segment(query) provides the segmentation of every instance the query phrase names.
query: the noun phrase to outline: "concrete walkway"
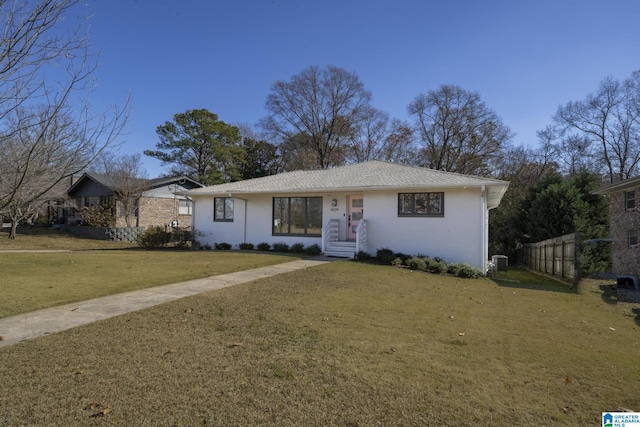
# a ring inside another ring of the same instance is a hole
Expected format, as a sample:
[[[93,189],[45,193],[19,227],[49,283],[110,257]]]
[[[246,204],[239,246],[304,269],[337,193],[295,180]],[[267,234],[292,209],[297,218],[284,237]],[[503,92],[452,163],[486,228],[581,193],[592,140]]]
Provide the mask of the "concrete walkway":
[[[78,326],[139,310],[182,298],[284,273],[290,272],[327,263],[328,259],[318,258],[312,259],[300,260],[264,267],[161,286],[102,297],[86,301],[59,306],[0,319],[0,349],[22,341],[66,330]]]

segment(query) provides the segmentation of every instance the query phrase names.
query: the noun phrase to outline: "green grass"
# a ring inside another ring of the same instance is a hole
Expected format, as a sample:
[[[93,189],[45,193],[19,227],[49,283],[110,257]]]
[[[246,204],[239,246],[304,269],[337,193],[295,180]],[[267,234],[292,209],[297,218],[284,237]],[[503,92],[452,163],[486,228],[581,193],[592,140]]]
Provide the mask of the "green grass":
[[[42,227],[19,226],[16,239],[8,239],[9,229],[5,228],[0,228],[0,251],[33,250],[79,250],[102,249],[114,249],[133,248],[138,245],[127,242],[118,242],[106,241],[83,238],[69,234],[61,230]]]
[[[640,331],[636,305],[612,303],[596,282],[588,282],[573,291],[547,283],[535,289],[533,279],[516,282],[458,279],[387,267],[347,262],[336,262],[188,298],[0,349],[0,425],[91,425],[98,422],[113,425],[239,425],[318,426],[419,425],[484,426],[507,425],[599,425],[601,412],[624,408],[640,410]],[[91,416],[107,406],[111,410],[102,421]]]
[[[58,253],[0,253],[0,268],[3,273],[1,281],[0,318],[48,307],[129,291],[254,268],[290,261],[297,258],[289,256],[258,253],[224,252],[177,250],[156,250],[150,251],[133,248],[128,244],[80,239],[60,233],[20,236],[15,240],[22,250],[45,247],[49,249],[74,248],[74,252]],[[8,243],[1,241],[0,248]]]

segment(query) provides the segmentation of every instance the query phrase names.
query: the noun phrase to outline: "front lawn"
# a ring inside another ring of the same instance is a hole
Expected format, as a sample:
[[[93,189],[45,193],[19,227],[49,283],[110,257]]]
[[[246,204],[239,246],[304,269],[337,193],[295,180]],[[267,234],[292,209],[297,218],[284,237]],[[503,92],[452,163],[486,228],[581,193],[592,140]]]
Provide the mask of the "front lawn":
[[[352,262],[335,262],[184,299],[0,349],[0,425],[154,425],[395,426],[418,425],[481,426],[600,425],[601,411],[640,410],[640,330],[635,306],[616,304],[594,283],[586,283],[577,291],[546,285],[541,288],[519,281],[468,280]]]
[[[2,270],[0,308],[0,318],[48,307],[134,290],[266,266],[296,260],[293,256],[257,253],[218,251],[117,249],[97,249],[62,253],[0,253],[0,266]]]

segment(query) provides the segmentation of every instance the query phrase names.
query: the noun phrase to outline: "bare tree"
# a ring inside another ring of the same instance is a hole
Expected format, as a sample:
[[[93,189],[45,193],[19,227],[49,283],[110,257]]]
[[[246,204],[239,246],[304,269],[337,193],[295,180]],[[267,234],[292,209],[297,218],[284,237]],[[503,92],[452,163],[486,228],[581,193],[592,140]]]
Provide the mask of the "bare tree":
[[[311,66],[291,78],[288,82],[278,80],[271,88],[271,93],[267,96],[266,105],[269,115],[260,122],[264,130],[287,146],[285,152],[291,159],[291,149],[301,153],[303,159],[308,159],[312,155],[314,167],[325,168],[344,163],[348,141],[361,120],[371,100],[371,94],[364,89],[364,85],[356,74],[334,66],[329,66],[323,69],[316,66]],[[293,161],[289,164],[304,165],[307,161]]]
[[[62,180],[84,169],[107,147],[114,144],[126,121],[128,113],[127,102],[124,109],[114,107],[97,116],[92,113],[88,99],[94,83],[91,77],[95,69],[95,63],[90,54],[83,20],[70,27],[63,18],[80,0],[42,0],[31,2],[0,0],[0,19],[4,27],[0,37],[0,149],[3,154],[0,164],[0,214],[7,214],[12,218],[13,226],[9,238],[15,238],[15,225],[31,211],[34,205],[54,196],[51,192]],[[56,79],[46,79],[53,74]]]
[[[437,90],[418,95],[408,108],[409,112],[415,119],[415,130],[423,146],[420,163],[424,166],[434,169],[468,174],[489,175],[492,169],[491,163],[500,157],[512,138],[512,133],[497,114],[487,107],[478,94],[464,90],[458,86],[444,85]]]
[[[622,82],[607,76],[601,83],[597,92],[589,95],[582,101],[570,102],[559,108],[554,117],[554,122],[558,125],[561,137],[572,143],[567,149],[575,148],[575,142],[586,144],[584,150],[595,153],[599,173],[605,174],[610,182],[630,178],[636,174],[640,160],[640,71],[635,71],[631,77]]]
[[[148,188],[148,182],[146,170],[142,166],[140,154],[134,154],[130,155],[126,154],[118,155],[108,154],[101,157],[97,163],[96,172],[100,173],[106,176],[111,184],[114,192],[114,202],[118,204],[117,209],[124,217],[127,228],[134,225],[132,219],[137,217],[137,213],[139,202],[143,194]]]
[[[416,151],[413,145],[413,135],[409,124],[397,119],[390,119],[388,114],[372,107],[368,107],[364,111],[361,122],[357,123],[348,146],[347,157],[349,161],[357,163],[372,160],[380,160],[408,164],[412,163]]]

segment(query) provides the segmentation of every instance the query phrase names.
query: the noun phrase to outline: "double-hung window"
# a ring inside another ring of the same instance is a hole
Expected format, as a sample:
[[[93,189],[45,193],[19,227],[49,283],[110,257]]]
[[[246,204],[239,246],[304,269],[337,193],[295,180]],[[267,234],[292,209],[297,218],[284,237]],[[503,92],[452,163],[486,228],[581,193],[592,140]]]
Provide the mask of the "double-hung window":
[[[639,241],[638,236],[638,230],[636,229],[628,229],[627,234],[628,246],[632,247],[637,246],[638,246]]]
[[[635,209],[635,191],[633,190],[631,191],[626,191],[625,194],[625,206],[627,210],[630,210]]]
[[[425,192],[421,193],[398,193],[398,216],[413,217],[417,216],[438,217],[444,216],[444,192]]]
[[[321,236],[322,232],[322,197],[273,197],[273,214],[272,231],[273,235]]]
[[[234,218],[234,199],[230,197],[217,198],[217,196],[214,200],[214,221],[221,221],[232,222]]]
[[[179,202],[179,214],[182,215],[191,215],[192,213],[192,201],[188,199],[180,199]]]

